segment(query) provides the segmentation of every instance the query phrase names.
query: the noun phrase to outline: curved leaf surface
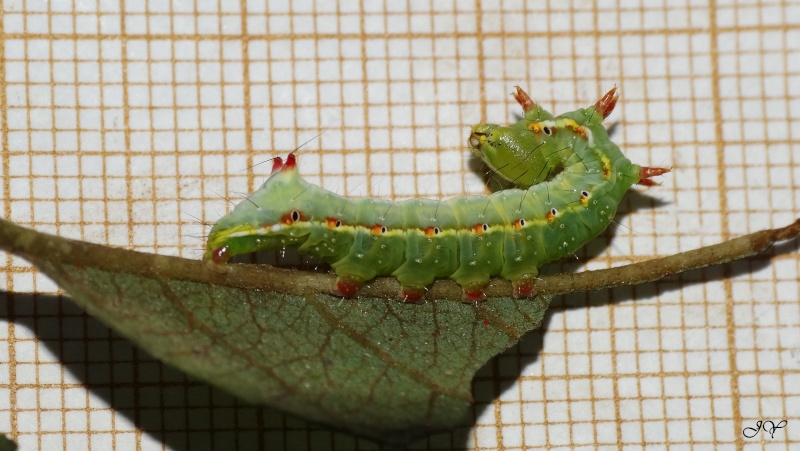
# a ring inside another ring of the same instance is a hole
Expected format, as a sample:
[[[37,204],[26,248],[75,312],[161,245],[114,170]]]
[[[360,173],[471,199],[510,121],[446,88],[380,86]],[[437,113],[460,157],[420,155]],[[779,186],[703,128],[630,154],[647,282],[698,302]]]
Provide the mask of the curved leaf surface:
[[[332,276],[256,265],[231,265],[222,273],[199,261],[141,253],[45,235],[0,219],[0,248],[24,257],[57,282],[81,307],[161,360],[251,402],[266,404],[311,419],[384,441],[405,442],[426,433],[465,424],[473,375],[487,360],[516,343],[523,334],[539,325],[550,300],[549,296],[524,301],[498,297],[474,306],[447,299],[431,300],[418,306],[369,296],[370,290],[391,289],[394,280],[377,280],[362,298],[347,301],[320,292],[333,284]],[[458,287],[439,281],[431,292],[452,298]]]

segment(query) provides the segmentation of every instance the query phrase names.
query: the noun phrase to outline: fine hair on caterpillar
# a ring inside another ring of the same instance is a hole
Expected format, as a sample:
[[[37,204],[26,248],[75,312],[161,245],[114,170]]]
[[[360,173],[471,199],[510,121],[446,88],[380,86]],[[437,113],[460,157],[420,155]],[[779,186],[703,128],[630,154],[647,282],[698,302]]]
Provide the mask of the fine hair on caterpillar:
[[[338,278],[333,292],[346,297],[355,296],[363,283],[381,275],[393,275],[401,284],[400,300],[417,302],[423,298],[427,286],[437,278],[451,278],[461,286],[465,303],[483,300],[485,287],[494,275],[511,281],[513,297],[526,297],[534,294],[535,278],[541,265],[571,254],[602,232],[612,221],[622,197],[633,184],[654,185],[652,178],[670,170],[633,165],[610,140],[602,122],[613,110],[618,98],[615,87],[590,107],[554,116],[540,107],[518,86],[514,96],[523,108],[524,117],[512,125],[478,124],[472,128],[468,140],[471,149],[494,173],[516,186],[485,196],[460,196],[445,200],[413,199],[396,202],[376,198],[348,199],[309,183],[298,174],[296,153],[273,160],[272,174],[262,186],[215,224],[209,235],[204,258],[213,266],[225,265],[232,256],[261,250],[295,248],[301,254],[329,263]]]

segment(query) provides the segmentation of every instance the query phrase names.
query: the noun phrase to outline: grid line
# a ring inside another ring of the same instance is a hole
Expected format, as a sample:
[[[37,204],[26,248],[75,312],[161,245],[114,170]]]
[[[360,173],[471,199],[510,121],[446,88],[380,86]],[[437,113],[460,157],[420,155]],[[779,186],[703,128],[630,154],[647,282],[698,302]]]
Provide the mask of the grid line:
[[[7,151],[9,147],[8,132],[8,117],[7,110],[8,102],[5,84],[7,77],[5,43],[6,38],[4,21],[0,19],[0,75],[2,75],[3,89],[0,90],[0,127],[2,127],[2,133],[0,137],[2,141],[3,187],[4,200],[3,207],[5,217],[11,217],[10,188],[10,159]],[[10,369],[16,367],[16,348],[15,325],[14,321],[15,315],[13,305],[7,305],[6,310],[9,320],[7,324],[8,362],[9,402],[9,409],[16,404],[16,373]],[[18,431],[17,417],[10,414],[9,423],[10,428],[9,433],[12,437],[16,435]],[[13,278],[5,277],[6,289],[9,293],[14,291],[14,283]],[[6,267],[12,267],[12,260],[10,255],[5,255]]]
[[[718,186],[727,187],[724,169],[724,151],[721,100],[719,96],[719,73],[717,40],[719,35],[715,11],[716,0],[711,0],[709,11],[711,56],[712,88],[715,121],[716,149],[718,164]],[[728,363],[732,377],[730,377],[731,390],[733,394],[739,393],[738,380],[739,376],[735,353],[735,328],[732,308],[728,307],[725,311],[726,316],[728,345],[729,343]],[[741,430],[743,426],[743,420],[740,413],[741,408],[737,396],[731,396],[733,419],[736,430]],[[721,232],[723,239],[727,240],[731,237],[728,214],[722,214],[721,219]],[[727,266],[724,270],[726,277],[724,284],[724,291],[727,298],[731,298],[730,270]],[[726,190],[720,190],[719,202],[721,211],[727,211],[727,198],[724,194]],[[745,444],[741,435],[736,435],[736,446],[741,449]]]
[[[334,33],[289,33],[283,34],[235,34],[227,35],[205,34],[180,34],[180,39],[200,41],[213,40],[240,41],[300,39],[359,39],[362,34]],[[130,40],[165,40],[171,38],[170,34],[155,33],[151,34],[122,33],[118,34],[62,34],[12,33],[6,33],[6,39],[13,39],[70,40],[74,39],[113,40],[125,39]],[[708,32],[706,28],[700,26],[688,28],[671,28],[667,30],[623,30],[619,31],[603,30],[603,35],[624,37],[631,36],[642,36],[656,34],[674,35],[681,34],[704,34]],[[536,32],[524,33],[512,32],[485,32],[480,35],[485,38],[554,37],[561,37],[572,38],[582,34],[573,32]],[[740,26],[718,27],[718,34],[727,33],[739,33],[749,31],[790,31],[796,29],[797,24],[777,24],[775,25],[746,25]],[[394,37],[408,39],[433,39],[446,37],[467,38],[475,37],[475,33],[457,32],[445,33],[390,33]],[[366,33],[365,36],[384,37],[385,33]],[[590,31],[586,35],[592,35],[596,31]]]

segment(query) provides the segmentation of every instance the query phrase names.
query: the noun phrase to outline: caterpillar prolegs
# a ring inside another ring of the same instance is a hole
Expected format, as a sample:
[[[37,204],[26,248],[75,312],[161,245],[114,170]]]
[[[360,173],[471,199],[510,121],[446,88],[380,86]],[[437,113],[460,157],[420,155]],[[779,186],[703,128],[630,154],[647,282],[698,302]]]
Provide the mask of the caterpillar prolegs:
[[[422,300],[426,287],[437,278],[451,278],[463,288],[463,299],[470,303],[484,298],[483,290],[493,275],[511,280],[515,298],[532,294],[539,266],[573,253],[603,231],[612,220],[622,196],[635,183],[652,185],[651,177],[666,173],[668,169],[642,167],[631,163],[611,141],[601,122],[610,114],[618,100],[614,88],[590,108],[553,116],[536,104],[519,87],[514,95],[525,111],[523,119],[509,126],[482,124],[474,126],[468,141],[474,152],[499,174],[519,187],[500,191],[488,196],[460,196],[446,200],[414,199],[396,202],[376,198],[348,199],[306,182],[298,173],[295,153],[274,160],[272,174],[263,185],[212,226],[204,258],[214,264],[225,264],[231,256],[267,249],[297,248],[300,253],[329,262],[337,275],[337,293],[352,298],[363,283],[381,275],[394,275],[402,286],[400,298],[407,301]]]

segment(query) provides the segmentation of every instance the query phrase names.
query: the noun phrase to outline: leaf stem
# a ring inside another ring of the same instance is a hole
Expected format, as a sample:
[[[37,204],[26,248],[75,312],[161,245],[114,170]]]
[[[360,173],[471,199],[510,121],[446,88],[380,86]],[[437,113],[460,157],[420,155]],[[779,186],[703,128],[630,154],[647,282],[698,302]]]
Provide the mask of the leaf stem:
[[[729,262],[759,254],[778,242],[797,238],[800,234],[800,218],[793,223],[785,227],[760,231],[723,242],[670,256],[608,269],[589,271],[573,274],[561,274],[544,277],[537,281],[537,294],[561,294],[570,292],[595,290],[627,285],[633,285],[650,282],[687,271]]]
[[[16,254],[34,263],[66,264],[142,275],[156,279],[171,279],[223,284],[240,288],[280,292],[306,296],[328,293],[335,285],[335,276],[330,274],[279,268],[266,265],[236,264],[215,268],[202,261],[150,254],[62,238],[34,231],[0,218],[0,249]],[[789,226],[757,232],[717,244],[670,256],[614,268],[569,274],[547,275],[536,280],[536,295],[551,295],[608,288],[645,283],[691,270],[748,257],[762,252],[777,242],[797,238],[800,234],[800,219]],[[395,278],[382,277],[369,282],[359,293],[366,297],[396,298],[400,288]],[[434,300],[461,300],[461,288],[451,280],[438,280],[430,288],[426,298]],[[493,278],[486,290],[488,298],[508,296],[511,291],[510,282]]]

